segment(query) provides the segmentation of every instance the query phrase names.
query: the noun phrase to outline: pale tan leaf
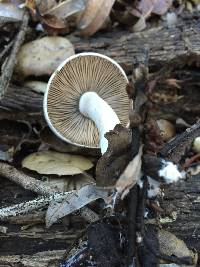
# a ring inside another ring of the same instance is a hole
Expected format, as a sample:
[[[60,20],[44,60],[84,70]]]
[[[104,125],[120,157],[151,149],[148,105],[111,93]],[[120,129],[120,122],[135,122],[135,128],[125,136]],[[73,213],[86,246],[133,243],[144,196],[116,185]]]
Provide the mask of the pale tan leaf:
[[[96,32],[103,24],[105,20],[108,16],[115,1],[116,0],[89,0],[85,10],[79,21],[77,26],[81,31],[82,35],[86,36],[90,36]]]
[[[51,37],[46,37],[32,41],[23,45],[20,50],[17,56],[17,62],[15,70],[19,73],[25,76],[34,75],[34,76],[47,75],[51,75],[60,64],[62,62],[68,57],[74,54],[74,49],[72,43],[66,38],[53,36]]]
[[[117,181],[115,186],[117,190],[118,194],[120,194],[122,199],[127,195],[129,191],[137,182],[140,179],[141,175],[141,167],[142,159],[141,161],[142,154],[142,150],[143,146],[141,146],[138,153],[129,163],[123,173],[122,173]]]
[[[161,15],[165,14],[172,4],[172,0],[141,0],[137,8],[141,13],[143,16],[147,17],[152,13],[159,15]]]
[[[42,174],[46,174],[67,175],[72,175],[81,173],[85,170],[86,170],[90,169],[93,165],[91,161],[83,156],[66,154],[67,153],[61,153],[53,151],[40,151],[42,152],[38,152],[28,155],[22,162],[22,166],[35,171]]]
[[[69,214],[94,201],[100,198],[107,200],[107,194],[108,194],[105,190],[101,190],[99,189],[94,185],[88,185],[81,188],[81,189],[77,191],[73,191],[60,203],[53,201],[49,206],[46,215],[46,223],[47,227],[49,227],[59,219]]]

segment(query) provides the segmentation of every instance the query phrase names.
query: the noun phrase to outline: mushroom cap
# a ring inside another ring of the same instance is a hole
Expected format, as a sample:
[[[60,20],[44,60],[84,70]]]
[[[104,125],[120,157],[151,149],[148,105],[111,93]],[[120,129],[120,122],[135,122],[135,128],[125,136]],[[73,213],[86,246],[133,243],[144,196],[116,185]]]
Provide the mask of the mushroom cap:
[[[80,113],[79,109],[79,100],[83,93],[90,91],[95,92],[104,100],[109,104],[116,113],[122,125],[127,126],[129,122],[129,110],[131,103],[126,92],[126,86],[128,82],[127,76],[121,67],[113,60],[106,56],[96,53],[89,52],[91,53],[82,53],[71,56],[64,61],[50,77],[44,97],[44,101],[43,105],[45,118],[50,128],[58,137],[67,142],[80,146],[92,148],[99,148],[99,137],[98,130],[94,122]]]

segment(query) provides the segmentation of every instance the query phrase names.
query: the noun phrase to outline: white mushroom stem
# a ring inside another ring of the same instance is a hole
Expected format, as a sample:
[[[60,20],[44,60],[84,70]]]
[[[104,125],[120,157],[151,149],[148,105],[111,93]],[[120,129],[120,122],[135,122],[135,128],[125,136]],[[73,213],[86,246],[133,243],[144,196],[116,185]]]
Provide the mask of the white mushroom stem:
[[[99,97],[97,93],[93,92],[85,92],[81,97],[79,103],[79,109],[82,114],[87,117],[94,121],[98,129],[100,140],[100,144],[101,152],[103,155],[106,151],[108,147],[108,142],[104,135],[107,132],[114,129],[115,125],[120,123],[118,116],[116,114],[112,108],[100,97]]]

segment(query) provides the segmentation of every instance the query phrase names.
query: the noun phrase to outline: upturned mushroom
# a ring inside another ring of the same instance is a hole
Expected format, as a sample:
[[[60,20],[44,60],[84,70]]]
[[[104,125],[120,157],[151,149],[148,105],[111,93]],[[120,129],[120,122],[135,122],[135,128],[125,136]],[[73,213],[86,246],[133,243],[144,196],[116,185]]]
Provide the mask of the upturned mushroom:
[[[106,56],[96,53],[81,53],[70,57],[63,62],[52,75],[48,83],[47,89],[44,98],[44,112],[46,120],[53,132],[64,141],[80,146],[94,148],[100,147],[102,154],[106,152],[108,146],[108,142],[104,135],[107,132],[114,129],[115,125],[120,123],[127,127],[129,120],[129,109],[131,104],[126,92],[126,88],[128,81],[126,74],[120,66],[113,60]]]

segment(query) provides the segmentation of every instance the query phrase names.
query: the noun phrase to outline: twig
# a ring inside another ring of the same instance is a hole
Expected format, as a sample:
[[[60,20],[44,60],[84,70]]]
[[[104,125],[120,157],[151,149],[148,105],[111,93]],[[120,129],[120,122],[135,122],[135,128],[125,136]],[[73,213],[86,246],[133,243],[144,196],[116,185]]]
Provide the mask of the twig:
[[[26,11],[25,10],[22,23],[18,34],[17,35],[16,39],[14,44],[9,58],[7,62],[5,68],[4,66],[3,72],[0,78],[0,99],[2,99],[3,98],[5,94],[11,78],[14,68],[16,61],[16,56],[24,40],[28,24],[29,16],[28,12]]]
[[[23,215],[28,213],[45,207],[48,206],[49,203],[54,200],[56,201],[60,201],[64,200],[67,195],[71,193],[70,192],[67,192],[63,193],[56,193],[49,196],[42,196],[30,201],[25,202],[7,207],[0,209],[0,220],[4,220],[9,217],[14,216]]]
[[[189,149],[193,141],[196,137],[200,136],[200,121],[198,122],[188,129],[183,133],[174,138],[174,139],[166,144],[160,152],[161,156],[164,158],[171,160],[172,162],[179,163],[181,159],[185,153],[186,149]]]
[[[27,214],[25,213],[42,208],[46,207],[51,200],[47,200],[50,198],[54,198],[53,197],[55,193],[63,195],[63,194],[68,195],[66,194],[70,192],[62,193],[64,192],[59,192],[58,188],[50,186],[45,182],[40,181],[21,172],[12,166],[6,163],[0,162],[0,175],[5,177],[14,182],[20,185],[24,188],[28,190],[30,190],[39,194],[48,196],[48,198],[42,197],[44,198],[37,198],[31,202],[31,201],[8,207],[1,209],[0,210],[0,219],[4,219],[9,216],[13,216],[23,214]],[[99,219],[99,217],[97,213],[86,207],[84,207],[79,210],[80,216],[89,222],[93,222]],[[13,209],[14,211],[14,215],[13,214]],[[10,211],[10,215],[8,215],[9,213]]]
[[[49,195],[60,191],[55,187],[53,187],[49,185],[45,182],[43,182],[39,180],[29,176],[23,173],[12,166],[6,163],[0,162],[0,175],[20,185],[25,189],[29,190],[41,195]]]
[[[130,98],[132,98],[135,103],[135,108],[132,112],[130,118],[130,122],[132,133],[132,157],[136,156],[139,150],[141,137],[140,125],[142,122],[142,116],[141,107],[146,103],[147,99],[144,93],[147,79],[148,75],[148,52],[145,48],[144,54],[143,52],[144,56],[139,62],[137,58],[134,63],[134,68],[133,77],[135,81],[134,87],[134,91],[132,87],[132,93],[130,87],[128,93]],[[132,265],[138,266],[137,252],[136,243],[136,239],[137,223],[136,221],[138,209],[138,199],[139,197],[137,185],[135,185],[130,191],[129,197],[128,214],[128,232],[129,240],[127,266],[134,266]]]
[[[0,60],[2,60],[2,59],[6,54],[12,46],[14,43],[14,41],[11,41],[10,43],[6,45],[2,52],[0,54]]]

